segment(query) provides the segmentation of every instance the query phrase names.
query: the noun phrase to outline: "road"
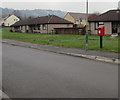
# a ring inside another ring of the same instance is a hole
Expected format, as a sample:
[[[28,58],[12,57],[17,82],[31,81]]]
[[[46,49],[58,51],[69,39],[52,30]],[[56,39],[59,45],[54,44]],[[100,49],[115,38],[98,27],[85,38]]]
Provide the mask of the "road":
[[[118,95],[118,66],[115,64],[106,63],[87,59],[83,58],[74,57],[50,52],[43,51],[27,48],[3,44],[2,62],[3,64],[2,70],[3,74],[3,86],[5,93],[7,93],[10,97],[15,98],[116,98]]]

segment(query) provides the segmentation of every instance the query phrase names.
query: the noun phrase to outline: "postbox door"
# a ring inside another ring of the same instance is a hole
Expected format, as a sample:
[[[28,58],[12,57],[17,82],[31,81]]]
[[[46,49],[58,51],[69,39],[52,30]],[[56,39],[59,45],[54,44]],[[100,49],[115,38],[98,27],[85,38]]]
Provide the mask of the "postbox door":
[[[98,32],[98,36],[101,36],[102,32],[102,31],[99,27]]]
[[[104,36],[104,30],[105,32],[104,26],[100,26],[99,28],[98,26],[98,36]]]

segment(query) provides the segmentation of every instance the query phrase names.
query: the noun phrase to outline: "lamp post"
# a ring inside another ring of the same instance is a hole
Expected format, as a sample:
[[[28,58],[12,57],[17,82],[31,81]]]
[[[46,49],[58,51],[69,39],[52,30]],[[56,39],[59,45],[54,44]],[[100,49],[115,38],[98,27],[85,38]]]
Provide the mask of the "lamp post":
[[[84,49],[88,50],[88,0],[86,2],[86,16],[87,14],[86,23],[87,21],[86,28],[86,48]]]

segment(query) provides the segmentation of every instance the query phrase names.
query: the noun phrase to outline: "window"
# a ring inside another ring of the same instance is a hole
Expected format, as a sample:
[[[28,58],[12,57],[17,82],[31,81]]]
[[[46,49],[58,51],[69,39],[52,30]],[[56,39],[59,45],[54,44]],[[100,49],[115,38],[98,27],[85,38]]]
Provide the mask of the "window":
[[[118,22],[112,22],[112,33],[117,33],[118,29]]]
[[[102,22],[98,22],[98,27],[102,25],[104,25],[104,23]]]
[[[99,26],[104,25],[104,22],[96,22],[95,25],[95,30],[97,30]]]
[[[104,25],[104,23],[102,22],[98,22],[99,27],[100,25]]]
[[[86,22],[87,21],[83,19],[82,22]]]
[[[74,23],[76,23],[76,20],[74,20]]]
[[[46,30],[46,25],[43,24],[43,30]]]
[[[26,26],[26,30],[29,30],[29,26]]]
[[[41,25],[38,25],[38,30],[41,30]]]
[[[2,26],[5,26],[4,22],[3,24],[2,22]]]
[[[34,25],[33,29],[36,30],[36,27]]]
[[[76,19],[76,22],[79,22],[79,19]]]
[[[79,21],[80,23],[84,21],[80,18]]]
[[[96,21],[95,25],[95,29],[96,31],[98,27],[98,23]]]
[[[81,17],[80,19],[76,19],[75,23],[76,22],[82,22],[82,21]]]
[[[23,28],[23,26],[21,26],[21,31]]]

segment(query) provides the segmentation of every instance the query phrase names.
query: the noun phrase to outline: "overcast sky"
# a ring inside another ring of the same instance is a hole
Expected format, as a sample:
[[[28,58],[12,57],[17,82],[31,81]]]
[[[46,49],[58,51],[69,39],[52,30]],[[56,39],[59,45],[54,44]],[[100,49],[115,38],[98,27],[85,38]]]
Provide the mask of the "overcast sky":
[[[4,2],[2,2],[2,7],[5,8],[12,8],[17,10],[18,9],[44,9],[59,10],[70,12],[78,12],[85,13],[86,10],[85,6],[86,8],[85,3],[86,5],[85,1],[87,0],[69,0],[69,3],[68,0],[50,0],[52,1],[48,0],[50,1],[48,3],[47,0],[44,0],[44,2],[40,0],[39,1],[38,3],[38,0],[29,0],[29,3],[28,0],[21,0],[18,2],[16,2],[17,0],[16,1],[12,0],[4,0]],[[99,12],[102,13],[108,10],[113,9],[117,9],[118,7],[118,1],[120,0],[108,0],[110,1],[106,0],[89,0],[89,13]]]

